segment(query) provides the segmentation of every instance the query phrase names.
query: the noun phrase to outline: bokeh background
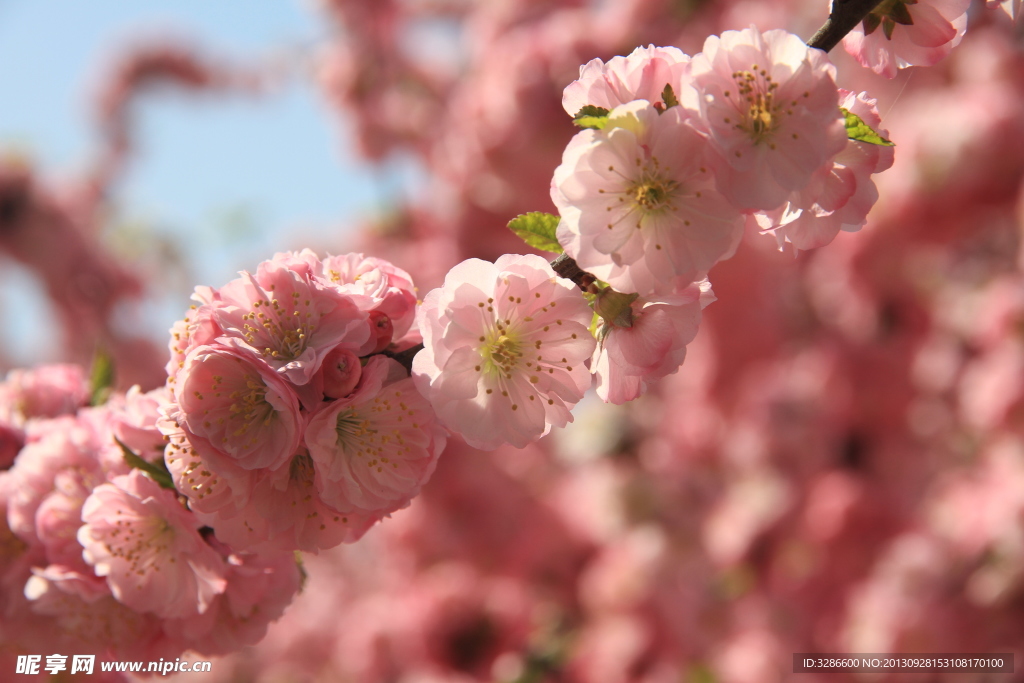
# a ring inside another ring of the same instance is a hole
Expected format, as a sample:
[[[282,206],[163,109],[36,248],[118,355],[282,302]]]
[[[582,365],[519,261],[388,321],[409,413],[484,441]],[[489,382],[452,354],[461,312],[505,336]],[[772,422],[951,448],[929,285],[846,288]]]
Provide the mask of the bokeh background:
[[[305,559],[307,588],[258,646],[216,662],[204,681],[425,681],[738,682],[866,680],[845,674],[792,674],[794,652],[1013,652],[1024,666],[1024,323],[1021,241],[1024,164],[1024,59],[1020,30],[1005,14],[976,2],[963,43],[941,64],[883,80],[835,49],[840,87],[872,94],[897,149],[894,167],[876,178],[881,196],[865,228],[812,253],[779,253],[772,237],[750,232],[735,256],[709,274],[716,294],[682,370],[629,407],[609,407],[590,397],[578,407],[576,424],[528,449],[482,453],[453,442],[421,496],[354,545]],[[636,45],[675,45],[693,55],[707,35],[754,24],[810,36],[827,14],[827,2],[702,2],[682,0],[324,0],[318,3],[266,2],[0,0],[0,368],[63,360],[88,364],[99,348],[115,357],[120,385],[158,386],[166,356],[166,333],[196,284],[218,285],[281,249],[356,250],[394,260],[426,291],[460,260],[523,250],[504,225],[519,212],[551,209],[547,185],[574,128],[560,105],[561,91],[588,59],[629,53]],[[1021,675],[903,674],[871,680],[928,681],[1024,680]]]

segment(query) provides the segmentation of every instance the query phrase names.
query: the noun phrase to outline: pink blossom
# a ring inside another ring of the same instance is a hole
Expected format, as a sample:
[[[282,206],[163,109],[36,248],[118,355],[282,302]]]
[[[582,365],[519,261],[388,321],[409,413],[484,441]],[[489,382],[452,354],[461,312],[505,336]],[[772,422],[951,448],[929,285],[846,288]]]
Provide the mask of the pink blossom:
[[[335,509],[389,512],[402,508],[417,494],[432,472],[445,443],[445,434],[436,423],[430,403],[416,391],[410,378],[389,382],[389,374],[405,375],[397,361],[374,355],[366,365],[358,389],[350,397],[329,403],[311,419],[305,433],[305,441],[320,473],[320,497]]]
[[[580,77],[564,89],[562,101],[563,107],[570,116],[575,116],[584,105],[593,105],[610,110],[634,100],[646,100],[652,104],[661,102],[665,86],[670,84],[678,96],[679,85],[691,59],[676,47],[637,47],[628,57],[614,56],[607,64],[596,58],[580,67]]]
[[[493,264],[476,259],[466,260],[449,271],[443,287],[429,292],[417,314],[417,323],[424,337],[424,348],[413,360],[413,376],[420,392],[430,400],[442,424],[462,435],[471,446],[491,450],[506,442],[520,448],[547,433],[552,426],[563,426],[572,419],[569,411],[591,384],[585,362],[596,345],[587,328],[592,315],[581,293],[570,282],[558,279],[546,261],[539,256],[504,255]]]
[[[177,491],[188,498],[189,508],[201,516],[220,511],[228,514],[235,513],[248,503],[256,478],[256,471],[242,468],[228,460],[218,460],[219,469],[215,472],[191,444],[186,433],[172,417],[162,416],[157,425],[168,441],[165,451],[164,460]]]
[[[269,623],[279,618],[298,592],[302,578],[295,553],[284,551],[257,553],[234,552],[212,536],[205,540],[222,556],[225,575],[225,591],[215,596],[206,612],[188,617],[163,621],[164,632],[182,643],[189,649],[206,655],[229,653],[259,642],[265,636]]]
[[[379,322],[382,314],[389,321],[392,333],[388,340],[400,341],[408,335],[414,324],[417,298],[411,276],[384,259],[367,257],[355,252],[341,256],[328,256],[323,261],[320,277],[346,294],[368,297],[372,303],[366,310],[371,311],[371,318]],[[380,350],[389,344],[384,343]]]
[[[334,288],[322,285],[301,271],[293,270],[292,256],[279,253],[274,259],[260,264],[256,276],[243,272],[240,277],[221,288],[218,293],[220,300],[214,307],[212,314],[214,320],[224,333],[245,343],[272,368],[295,385],[306,385],[319,368],[325,355],[340,344],[359,355],[369,351],[365,346],[368,341],[373,344],[365,312],[360,311],[355,301]]]
[[[16,426],[23,425],[27,419],[41,417],[54,417],[71,414],[88,402],[90,390],[84,371],[78,365],[45,365],[28,370],[12,370],[0,385],[0,422],[7,422]]]
[[[161,460],[166,443],[163,435],[157,427],[161,407],[166,406],[170,400],[170,393],[165,386],[143,393],[137,385],[132,387],[123,396],[118,394],[111,397],[106,405],[110,410],[110,428],[114,436],[138,455],[149,461]]]
[[[599,332],[599,343],[591,366],[596,378],[596,392],[601,399],[609,403],[621,404],[637,398],[647,391],[647,383],[676,372],[682,364],[686,353],[686,346],[696,335],[703,308],[715,300],[710,284],[705,280],[690,285],[678,293],[646,298],[637,298],[632,304],[632,327],[625,328],[606,324]]]
[[[128,474],[119,476],[95,488],[84,504],[82,511],[83,526],[77,531],[86,561],[94,567],[97,576],[106,577],[112,593],[120,602],[140,612],[151,612],[161,617],[179,617],[205,612],[215,595],[222,593],[226,587],[221,559],[198,533],[199,522],[179,503],[174,492],[161,488],[137,469]]]
[[[894,155],[894,147],[849,140],[844,150],[834,157],[830,166],[817,171],[806,188],[791,194],[788,202],[777,210],[753,213],[753,220],[762,231],[774,233],[781,249],[787,242],[800,251],[824,246],[832,241],[840,230],[851,232],[859,230],[864,224],[868,213],[878,198],[878,192],[871,176],[892,167]],[[864,93],[857,94],[840,89],[840,106],[858,116],[882,137],[887,137],[888,132],[880,127],[881,121],[875,102]]]
[[[781,30],[770,30],[763,34],[753,27],[706,38],[703,52],[694,57],[691,66],[693,88],[684,92],[680,101],[697,112],[707,130],[719,191],[740,209],[774,209],[783,203],[789,193],[804,188],[813,174],[844,148],[847,138],[839,107],[834,68],[823,51],[809,48],[796,36]]]
[[[263,547],[270,549],[296,549],[313,552],[358,540],[384,514],[370,514],[358,510],[341,511],[325,503],[318,491],[326,487],[318,484],[319,477],[312,457],[306,452],[299,452],[275,473],[264,474],[254,488],[251,503],[239,516],[244,524],[258,530],[260,524],[266,525],[267,543]],[[225,534],[225,540],[233,545],[235,537]]]
[[[864,66],[881,75],[891,78],[895,77],[898,68],[933,65],[950,53],[953,47],[959,44],[967,29],[967,12],[971,0],[885,0],[843,39],[844,48]]]
[[[283,378],[240,344],[218,345],[195,347],[188,355],[174,387],[175,406],[170,409],[172,415],[186,432],[191,443],[215,469],[221,469],[225,460],[245,469],[277,467],[295,452],[301,437],[303,422],[296,393]]]
[[[185,357],[192,348],[212,343],[222,332],[212,317],[213,308],[212,303],[219,299],[219,294],[208,286],[197,286],[191,297],[200,306],[192,305],[184,318],[176,321],[169,331],[170,335],[169,346],[170,358],[166,366],[169,384],[174,384],[178,372],[184,364]]]
[[[583,130],[570,141],[552,181],[551,197],[562,217],[558,229],[558,240],[581,267],[621,291],[648,294],[666,289],[674,279],[691,282],[717,262],[732,255],[742,234],[742,217],[715,189],[715,182],[704,154],[705,139],[685,122],[682,107],[672,107],[661,114],[645,100],[614,108],[604,130]]]

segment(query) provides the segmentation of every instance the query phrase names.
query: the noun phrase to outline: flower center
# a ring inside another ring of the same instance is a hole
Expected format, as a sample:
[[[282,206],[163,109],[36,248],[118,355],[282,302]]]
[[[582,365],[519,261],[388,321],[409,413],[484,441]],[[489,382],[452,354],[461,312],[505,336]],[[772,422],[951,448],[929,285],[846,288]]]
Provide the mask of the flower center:
[[[671,208],[673,200],[678,192],[680,186],[678,182],[669,178],[665,178],[656,157],[652,157],[645,166],[639,179],[628,188],[626,196],[632,199],[632,204],[644,214],[653,214],[660,213]]]
[[[646,211],[651,212],[658,210],[669,200],[677,184],[673,181],[666,181],[659,179],[651,179],[637,186],[633,189],[634,197],[634,201]]]
[[[750,70],[736,71],[732,75],[742,102],[741,107],[746,106],[744,123],[737,126],[749,133],[756,145],[766,139],[779,126],[781,109],[776,100],[775,93],[779,86],[767,73],[766,69],[760,69],[754,64]]]
[[[260,423],[264,426],[269,425],[276,413],[273,407],[266,399],[267,386],[251,378],[246,378],[246,388],[235,391],[229,394],[233,401],[229,409],[231,417],[240,424],[234,432],[234,436],[241,436]],[[218,388],[217,377],[213,386],[214,391]],[[252,439],[256,439],[255,434]]]
[[[358,455],[363,453],[355,447],[362,445],[367,436],[378,431],[370,428],[370,421],[360,417],[356,411],[350,408],[339,413],[336,420],[336,431],[338,439],[337,443],[343,450],[348,451],[356,450]]]
[[[307,347],[309,340],[316,331],[319,317],[309,298],[305,299],[297,292],[293,292],[290,301],[281,302],[271,294],[254,302],[250,311],[243,318],[243,336],[246,342],[258,349],[262,348],[263,354],[275,360],[293,360],[299,357]]]
[[[299,453],[293,457],[289,467],[289,473],[291,481],[299,484],[308,486],[312,484],[315,476],[313,460],[308,453]]]
[[[481,355],[485,361],[486,371],[510,376],[519,359],[523,354],[520,348],[520,343],[514,336],[510,336],[508,329],[499,329],[494,332],[492,337],[481,350]]]

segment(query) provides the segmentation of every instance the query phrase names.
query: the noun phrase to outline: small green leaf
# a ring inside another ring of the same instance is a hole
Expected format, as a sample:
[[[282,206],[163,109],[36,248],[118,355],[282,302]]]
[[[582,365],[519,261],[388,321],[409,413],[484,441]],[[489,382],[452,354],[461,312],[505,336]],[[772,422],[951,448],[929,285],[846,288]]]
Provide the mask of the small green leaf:
[[[540,250],[556,253],[561,253],[563,249],[556,239],[556,230],[560,219],[557,215],[541,212],[531,212],[519,216],[509,222],[508,227],[528,245]]]
[[[124,459],[127,464],[134,469],[140,469],[163,488],[175,490],[172,478],[162,459],[159,466],[147,461],[135,453],[126,445],[116,437],[114,437],[115,442],[119,445],[122,450]]]
[[[666,84],[661,94],[662,100],[666,109],[679,105],[679,102],[671,84]]]
[[[858,116],[845,109],[841,109],[845,118],[845,123],[848,136],[849,139],[876,145],[887,146],[894,146],[893,142],[881,136],[876,132]]]
[[[587,116],[593,116],[597,117],[608,116],[611,110],[594,105],[584,105],[576,114],[574,117],[576,119]]]
[[[113,359],[103,350],[97,350],[94,357],[90,374],[90,406],[96,406],[104,404],[107,400],[111,392],[115,376]]]
[[[599,130],[605,128],[608,122],[608,116],[582,116],[584,117],[574,118],[573,123],[577,126],[586,129],[595,129]]]
[[[609,110],[604,108],[593,105],[584,105],[577,113],[574,117],[573,122],[576,126],[583,128],[598,129],[602,129],[607,125]]]

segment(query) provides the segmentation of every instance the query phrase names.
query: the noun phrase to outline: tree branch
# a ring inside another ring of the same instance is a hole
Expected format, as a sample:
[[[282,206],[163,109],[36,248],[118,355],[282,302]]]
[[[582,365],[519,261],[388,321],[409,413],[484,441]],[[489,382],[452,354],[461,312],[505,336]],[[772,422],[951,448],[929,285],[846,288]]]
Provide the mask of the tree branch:
[[[807,43],[810,47],[822,50],[826,53],[830,51],[875,8],[880,5],[882,0],[833,0],[830,15],[824,24]]]

